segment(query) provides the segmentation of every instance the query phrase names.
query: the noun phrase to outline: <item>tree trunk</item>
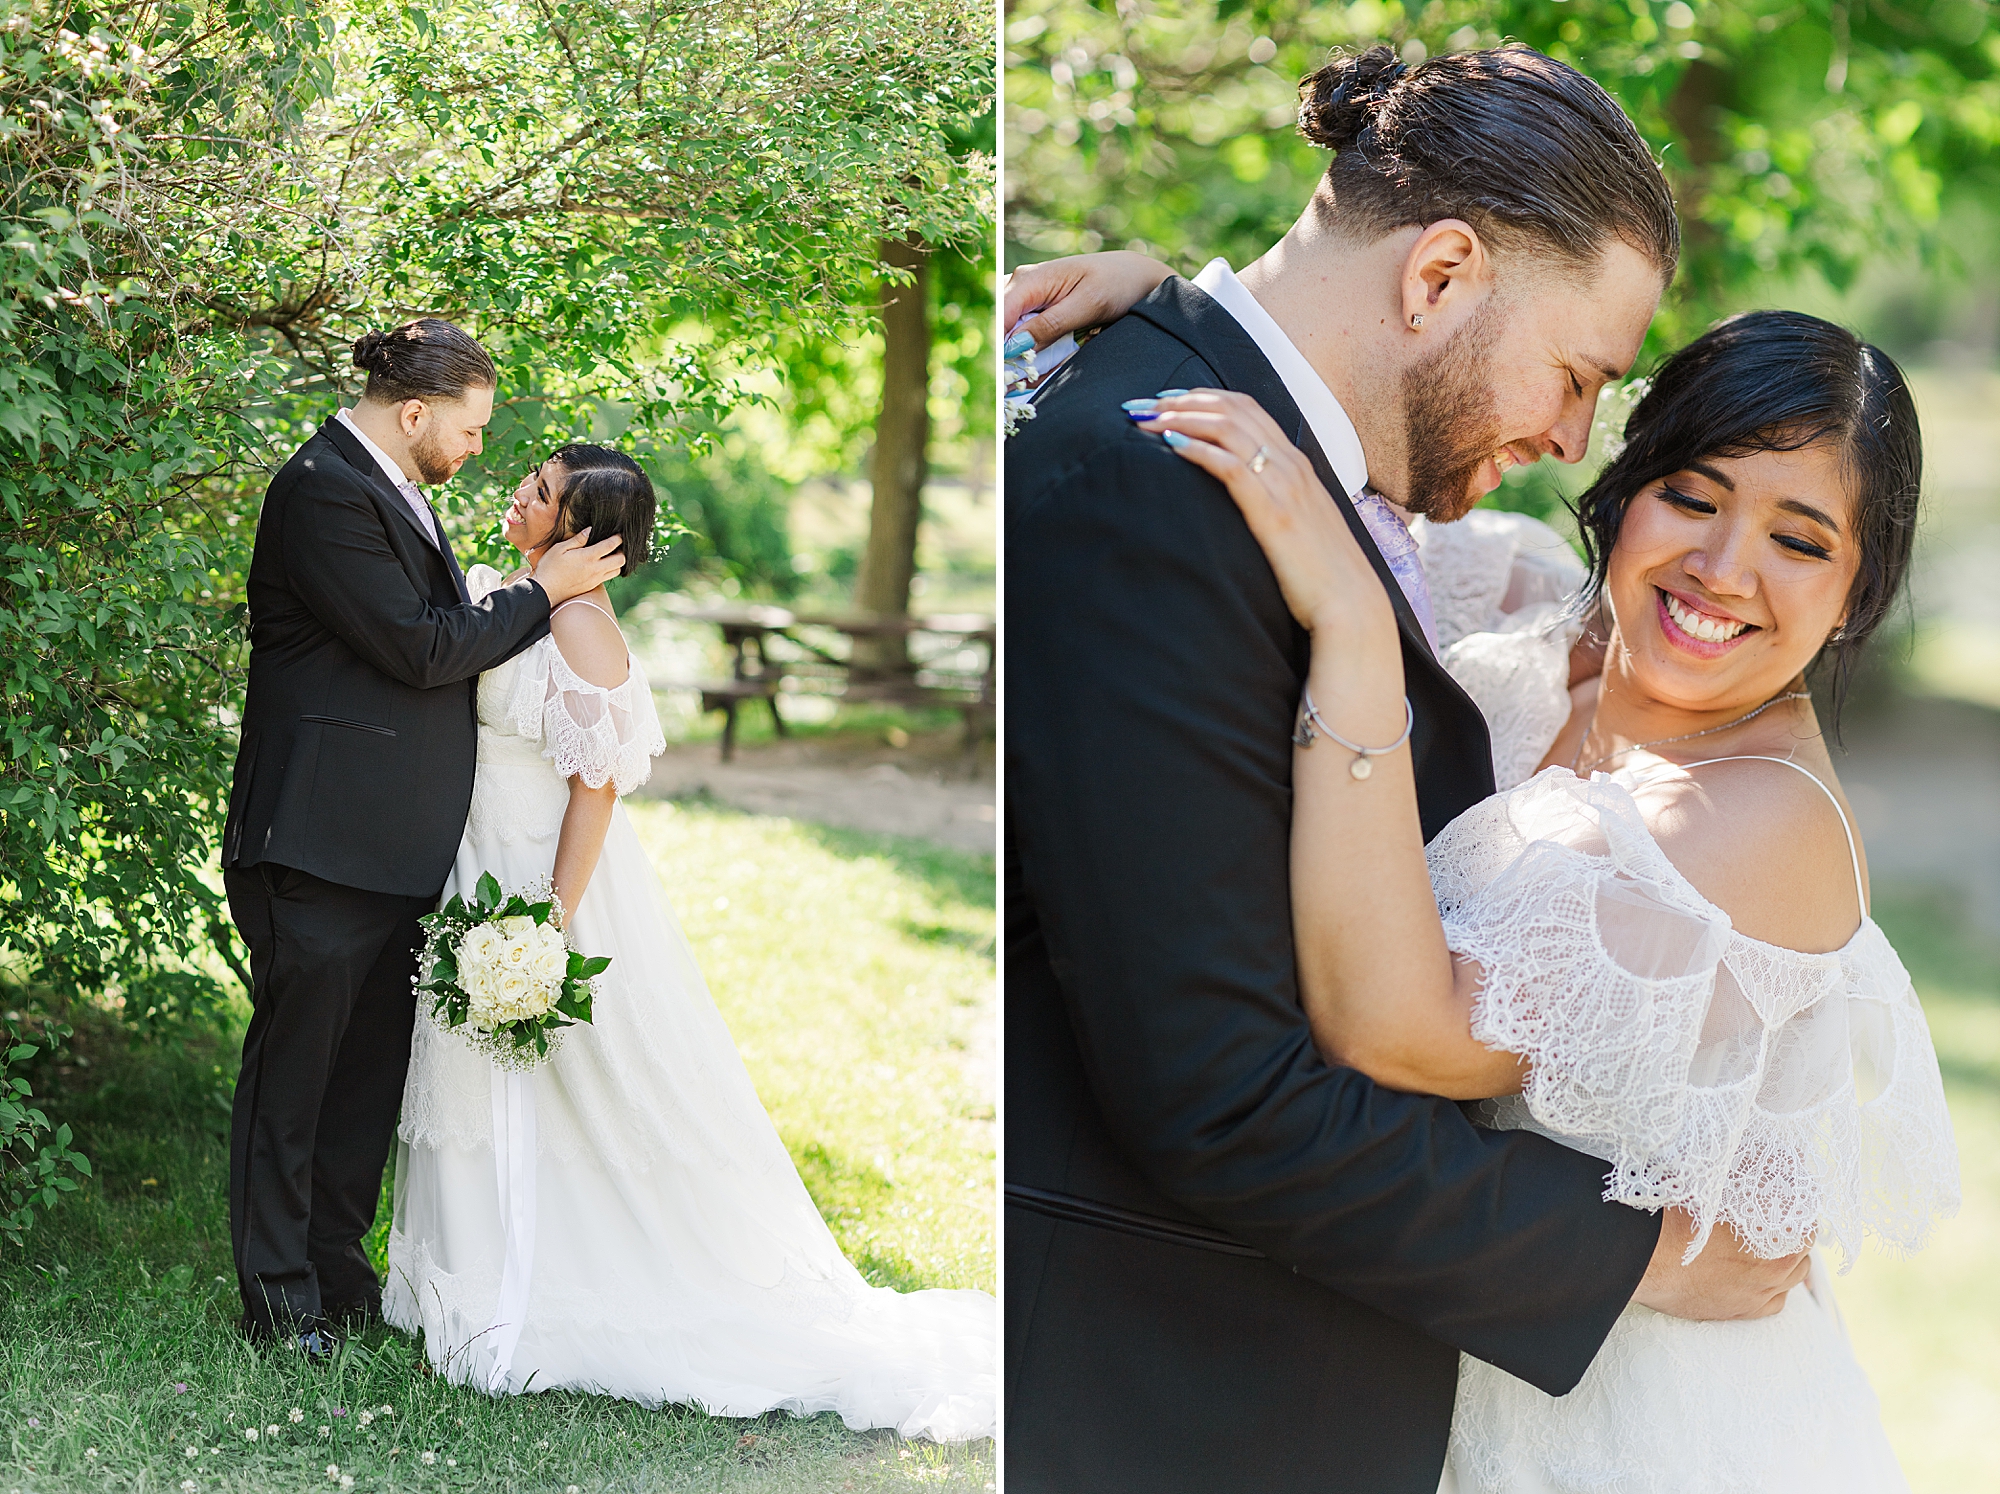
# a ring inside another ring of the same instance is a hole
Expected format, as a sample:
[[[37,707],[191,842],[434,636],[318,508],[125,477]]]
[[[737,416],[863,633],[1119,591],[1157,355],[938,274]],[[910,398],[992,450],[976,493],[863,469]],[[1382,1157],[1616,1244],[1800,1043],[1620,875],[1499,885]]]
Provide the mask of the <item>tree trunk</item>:
[[[882,406],[877,425],[871,472],[872,496],[869,538],[856,582],[855,603],[860,611],[897,616],[907,616],[927,464],[930,333],[928,318],[928,250],[914,234],[907,240],[883,240],[880,258],[885,265],[914,272],[913,283],[884,283],[881,295],[885,339]],[[894,673],[908,671],[906,638],[898,636],[855,641],[854,660],[865,670]]]

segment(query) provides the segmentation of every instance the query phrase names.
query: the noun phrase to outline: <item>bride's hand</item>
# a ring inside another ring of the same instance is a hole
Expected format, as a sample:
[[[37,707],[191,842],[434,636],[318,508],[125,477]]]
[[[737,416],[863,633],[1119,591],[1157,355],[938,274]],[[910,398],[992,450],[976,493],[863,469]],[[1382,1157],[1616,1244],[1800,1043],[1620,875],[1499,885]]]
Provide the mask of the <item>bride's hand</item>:
[[[1270,562],[1292,614],[1317,639],[1325,635],[1356,643],[1386,642],[1394,649],[1398,629],[1392,604],[1341,512],[1305,457],[1254,399],[1239,393],[1206,389],[1161,396],[1132,415],[1145,429],[1161,433],[1171,449],[1223,482]]]
[[[1067,333],[1107,323],[1121,317],[1172,273],[1167,265],[1135,252],[1118,251],[1067,257],[1018,268],[1005,280],[1002,325],[1008,329],[1008,357],[1026,350],[1017,339],[1026,333],[1036,349],[1047,347]]]

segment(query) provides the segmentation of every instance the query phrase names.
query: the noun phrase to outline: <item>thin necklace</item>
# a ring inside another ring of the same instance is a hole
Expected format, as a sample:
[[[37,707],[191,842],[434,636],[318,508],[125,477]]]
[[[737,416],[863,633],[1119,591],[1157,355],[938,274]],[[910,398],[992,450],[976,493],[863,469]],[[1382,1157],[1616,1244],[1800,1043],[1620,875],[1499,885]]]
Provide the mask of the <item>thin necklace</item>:
[[[1809,699],[1810,692],[1781,692],[1746,714],[1731,721],[1696,731],[1637,743],[1602,754],[1592,760],[1591,768],[1594,772],[1604,762],[1637,750],[1688,740],[1721,732],[1746,723],[1780,702]],[[1590,731],[1595,726],[1595,711],[1591,723],[1584,734],[1572,763],[1572,772],[1580,777],[1582,752]]]

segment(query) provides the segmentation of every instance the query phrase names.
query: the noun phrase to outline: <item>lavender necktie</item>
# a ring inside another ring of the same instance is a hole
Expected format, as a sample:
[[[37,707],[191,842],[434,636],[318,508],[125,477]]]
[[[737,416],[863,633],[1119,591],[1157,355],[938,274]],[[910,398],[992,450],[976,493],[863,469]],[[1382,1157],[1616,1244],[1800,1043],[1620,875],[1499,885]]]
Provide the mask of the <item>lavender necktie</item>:
[[[1351,499],[1357,513],[1368,530],[1390,571],[1397,581],[1421,626],[1434,654],[1438,652],[1433,609],[1418,547],[1401,517],[1371,488],[1365,487]]]
[[[434,546],[440,546],[435,524],[420,491],[415,484],[406,481],[398,485],[398,490],[404,498],[421,527],[429,536]]]

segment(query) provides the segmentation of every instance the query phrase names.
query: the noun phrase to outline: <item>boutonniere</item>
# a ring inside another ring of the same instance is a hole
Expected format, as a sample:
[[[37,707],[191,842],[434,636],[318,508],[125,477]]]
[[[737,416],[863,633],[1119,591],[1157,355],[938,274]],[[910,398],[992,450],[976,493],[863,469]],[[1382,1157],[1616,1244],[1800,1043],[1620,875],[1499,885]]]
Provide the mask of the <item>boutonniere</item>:
[[[1035,416],[1034,395],[1056,368],[1077,351],[1078,339],[1068,334],[1037,354],[1030,335],[1015,331],[1007,340],[1003,349],[1003,437],[1015,434],[1022,423]]]

